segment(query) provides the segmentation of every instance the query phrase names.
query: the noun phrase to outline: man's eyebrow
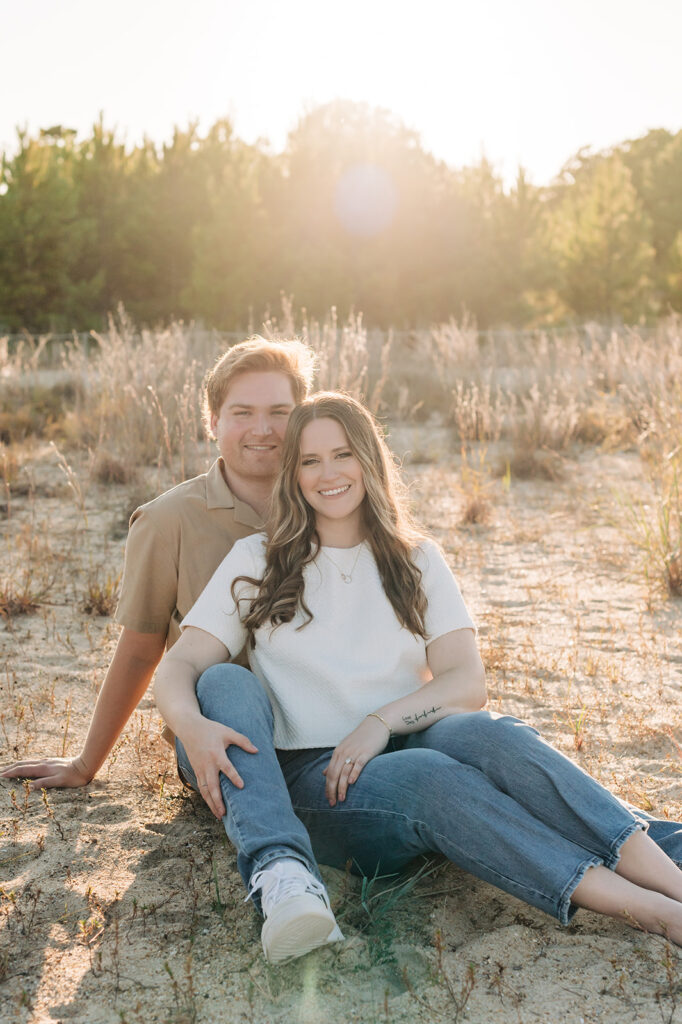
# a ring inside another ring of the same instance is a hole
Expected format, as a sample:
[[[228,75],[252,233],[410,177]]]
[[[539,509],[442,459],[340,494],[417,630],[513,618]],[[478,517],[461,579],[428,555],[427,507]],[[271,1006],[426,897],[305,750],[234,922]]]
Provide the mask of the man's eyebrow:
[[[251,404],[234,402],[236,403],[228,403],[228,409],[240,409],[251,410],[255,408],[255,406]],[[277,403],[268,407],[270,410],[279,409],[293,409],[293,403]]]

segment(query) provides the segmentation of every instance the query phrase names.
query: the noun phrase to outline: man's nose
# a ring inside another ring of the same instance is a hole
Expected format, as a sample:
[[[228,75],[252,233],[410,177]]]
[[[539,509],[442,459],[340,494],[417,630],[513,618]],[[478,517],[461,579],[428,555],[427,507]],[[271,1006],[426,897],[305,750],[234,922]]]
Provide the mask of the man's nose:
[[[264,414],[256,416],[255,431],[261,436],[269,435],[272,431],[272,424],[269,416]]]

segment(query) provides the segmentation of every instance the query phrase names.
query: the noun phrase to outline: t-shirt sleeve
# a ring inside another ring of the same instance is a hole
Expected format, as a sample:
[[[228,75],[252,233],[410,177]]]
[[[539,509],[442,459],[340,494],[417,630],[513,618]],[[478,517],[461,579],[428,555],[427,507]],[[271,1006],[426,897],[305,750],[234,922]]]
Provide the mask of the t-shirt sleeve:
[[[241,581],[236,588],[236,601],[232,593],[232,583],[238,576],[245,576],[257,580],[262,577],[263,567],[258,565],[253,552],[252,539],[248,537],[247,541],[237,541],[218,567],[203,591],[181,624],[181,630],[188,626],[195,626],[207,632],[221,641],[233,657],[241,651],[247,641],[247,632],[241,621],[240,614],[247,614],[251,599],[255,596],[256,586]]]
[[[422,572],[422,586],[428,602],[425,620],[427,646],[433,641],[449,632],[464,628],[477,629],[466,607],[458,585],[438,546],[432,541],[425,541],[419,547],[416,563]]]
[[[126,545],[124,567],[120,596],[115,616],[118,623],[134,631],[144,633],[167,633],[177,603],[178,577],[177,545],[170,534],[162,526],[152,509],[142,506],[133,513]]]

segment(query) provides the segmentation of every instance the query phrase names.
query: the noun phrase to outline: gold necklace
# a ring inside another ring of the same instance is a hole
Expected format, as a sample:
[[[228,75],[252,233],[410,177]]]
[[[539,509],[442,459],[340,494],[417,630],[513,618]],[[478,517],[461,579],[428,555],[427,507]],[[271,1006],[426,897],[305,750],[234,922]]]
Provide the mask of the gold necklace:
[[[347,573],[342,570],[331,557],[323,547],[320,548],[323,554],[339,573],[344,583],[349,584],[352,582],[353,574],[355,570],[359,557],[361,551],[364,546],[364,542],[361,542],[358,548],[351,570]]]

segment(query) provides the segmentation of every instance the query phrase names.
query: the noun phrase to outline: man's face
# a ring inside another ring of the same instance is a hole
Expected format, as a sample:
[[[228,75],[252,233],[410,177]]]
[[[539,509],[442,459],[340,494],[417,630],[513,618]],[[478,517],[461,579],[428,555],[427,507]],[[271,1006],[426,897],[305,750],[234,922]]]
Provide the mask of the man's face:
[[[282,442],[289,416],[295,405],[290,377],[279,371],[247,372],[236,377],[231,384],[218,415],[211,415],[211,426],[228,473],[243,480],[274,477],[278,471],[281,457]]]

